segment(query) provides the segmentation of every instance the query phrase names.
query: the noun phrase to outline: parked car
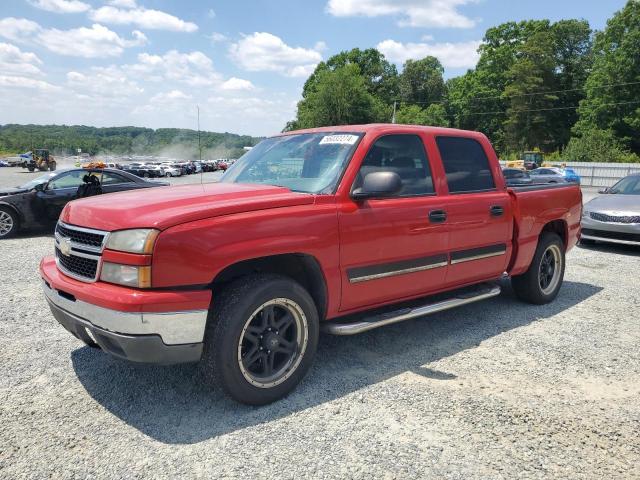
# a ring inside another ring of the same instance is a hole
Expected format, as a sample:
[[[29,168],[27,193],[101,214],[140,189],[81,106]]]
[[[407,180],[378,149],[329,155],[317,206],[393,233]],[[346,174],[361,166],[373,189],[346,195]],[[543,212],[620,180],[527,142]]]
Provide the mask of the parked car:
[[[557,168],[546,167],[542,167],[529,171],[529,174],[533,182],[537,184],[544,183],[566,183],[567,179],[561,169]]]
[[[1,160],[0,161],[0,167],[9,167],[10,165],[7,161]]]
[[[127,172],[142,178],[155,178],[164,177],[164,173],[159,166],[143,164],[136,165],[130,164],[122,169]]]
[[[153,182],[147,182],[136,176],[123,171],[108,169],[70,169],[48,173],[30,181],[19,187],[8,189],[0,189],[0,239],[10,237],[20,230],[29,228],[53,226],[67,203],[77,198],[108,193],[167,185],[169,183]]]
[[[579,175],[571,168],[566,168],[562,169],[562,174],[563,172],[566,181],[568,182],[580,184],[581,179]]]
[[[528,172],[520,169],[512,168],[505,168],[502,170],[507,186],[526,185],[531,185],[533,182]]]
[[[600,191],[601,195],[588,202],[583,208],[581,243],[586,244],[592,244],[597,241],[640,246],[640,174],[634,174],[624,178],[611,187],[606,188]]]
[[[162,168],[165,177],[173,177],[182,176],[182,170],[171,164],[161,164],[160,167]]]
[[[221,386],[234,398],[247,404],[264,404],[285,396],[302,379],[313,361],[320,328],[331,334],[349,335],[498,295],[504,272],[511,276],[515,295],[528,302],[541,305],[553,301],[562,286],[566,252],[575,245],[580,231],[581,195],[579,186],[565,182],[555,186],[507,187],[492,146],[482,133],[439,128],[381,124],[331,127],[289,132],[262,141],[235,163],[219,182],[152,190],[142,196],[132,192],[112,195],[107,203],[91,198],[69,203],[60,217],[56,251],[40,263],[44,292],[55,318],[80,340],[122,359],[160,364],[200,361],[204,380]],[[99,246],[84,254],[88,241]]]
[[[226,161],[222,160],[217,162],[217,168],[220,170],[225,171],[227,170],[229,165],[228,164]]]

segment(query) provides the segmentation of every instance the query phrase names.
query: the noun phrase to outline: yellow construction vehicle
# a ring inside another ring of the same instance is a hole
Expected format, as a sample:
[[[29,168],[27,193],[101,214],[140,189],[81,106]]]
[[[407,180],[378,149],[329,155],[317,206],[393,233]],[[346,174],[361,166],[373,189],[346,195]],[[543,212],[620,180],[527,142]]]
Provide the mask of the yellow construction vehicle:
[[[50,155],[48,149],[36,149],[32,153],[23,155],[24,160],[22,166],[32,172],[36,170],[44,171],[48,170],[52,171],[56,170],[56,162],[53,156]]]

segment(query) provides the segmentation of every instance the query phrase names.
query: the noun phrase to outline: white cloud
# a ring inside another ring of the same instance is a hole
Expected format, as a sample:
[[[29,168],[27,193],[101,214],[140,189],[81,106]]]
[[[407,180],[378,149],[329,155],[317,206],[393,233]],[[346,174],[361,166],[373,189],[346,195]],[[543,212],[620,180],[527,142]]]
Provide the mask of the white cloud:
[[[109,24],[126,25],[131,24],[146,29],[150,29],[165,30],[183,32],[194,32],[198,30],[198,26],[194,23],[185,21],[175,16],[159,10],[147,9],[143,7],[127,8],[125,9],[112,6],[104,6],[90,12],[90,18],[95,21]]]
[[[91,28],[83,27],[64,31],[55,29],[42,30],[37,39],[40,44],[51,51],[62,55],[95,58],[119,56],[125,48],[144,45],[148,40],[142,32],[136,31],[132,33],[133,39],[128,41],[106,27],[94,23]]]
[[[28,0],[30,4],[37,8],[56,13],[79,13],[87,11],[92,7],[88,4],[78,0]]]
[[[314,49],[307,49],[300,47],[292,47],[283,42],[280,38],[272,34],[264,32],[256,32],[243,38],[239,41],[231,45],[229,51],[231,58],[242,68],[249,71],[274,71],[289,76],[303,76],[314,68],[322,59],[321,53]]]
[[[62,55],[89,58],[98,58],[119,56],[124,49],[143,45],[147,43],[147,37],[141,32],[137,30],[133,31],[131,39],[122,38],[115,32],[100,24],[93,24],[91,28],[83,27],[68,30],[44,29],[37,23],[29,20],[10,17],[0,20],[0,37],[4,37],[17,42],[37,44],[55,53]]]
[[[17,42],[21,42],[29,38],[42,28],[35,22],[22,18],[8,17],[6,18],[0,19],[0,36]]]
[[[393,40],[386,40],[379,43],[376,48],[384,54],[389,60],[400,64],[409,59],[418,60],[430,55],[437,57],[445,68],[474,68],[479,58],[477,51],[481,41],[473,41],[454,43],[408,43],[404,44]]]
[[[136,8],[137,6],[136,1],[134,0],[109,0],[107,3],[111,5],[116,7],[129,8]]]
[[[33,89],[43,91],[55,91],[60,88],[45,81],[36,79],[29,77],[14,76],[0,75],[0,87],[27,89]]]
[[[140,95],[144,92],[144,88],[140,87],[136,81],[129,78],[126,71],[116,66],[110,66],[108,67],[94,67],[85,73],[73,71],[67,73],[67,86],[76,93],[85,95],[90,98],[101,99],[108,98],[111,102],[114,98],[118,99]]]
[[[215,72],[211,59],[201,52],[197,51],[186,53],[182,53],[172,49],[163,55],[152,55],[147,53],[143,53],[138,56],[138,64],[130,66],[131,70],[137,72],[146,76],[148,80],[157,81],[168,80],[177,81],[192,86],[211,86],[220,82],[221,76]]]
[[[231,77],[226,81],[221,84],[220,89],[227,91],[250,91],[255,89],[255,86],[249,80],[242,79],[235,77]]]
[[[216,17],[216,13],[213,9],[209,9],[207,13],[207,16],[212,19]]]
[[[6,75],[41,75],[42,73],[39,67],[43,62],[34,53],[24,52],[14,45],[6,43],[0,43],[0,72]]]
[[[180,90],[175,89],[168,92],[162,92],[155,95],[150,99],[150,104],[173,104],[183,102],[194,98],[190,95],[186,94]]]
[[[227,40],[227,36],[221,33],[217,32],[213,32],[213,33],[206,37],[208,38],[214,43],[223,42]]]
[[[339,17],[363,16],[368,17],[392,16],[400,18],[397,23],[401,26],[424,27],[459,28],[470,28],[475,25],[475,21],[459,13],[458,7],[471,3],[475,4],[476,0],[328,0],[327,11],[332,15]]]

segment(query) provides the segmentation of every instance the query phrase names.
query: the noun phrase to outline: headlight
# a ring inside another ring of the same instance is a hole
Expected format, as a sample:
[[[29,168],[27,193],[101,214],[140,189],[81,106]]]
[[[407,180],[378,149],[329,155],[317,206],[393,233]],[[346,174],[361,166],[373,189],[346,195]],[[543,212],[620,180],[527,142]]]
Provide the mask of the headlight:
[[[151,285],[151,266],[137,266],[117,264],[109,262],[104,262],[101,271],[100,279],[106,282],[139,288],[149,288]]]
[[[142,254],[151,254],[153,250],[154,244],[157,237],[160,232],[154,229],[134,229],[130,230],[123,230],[110,233],[106,248],[119,251]]]

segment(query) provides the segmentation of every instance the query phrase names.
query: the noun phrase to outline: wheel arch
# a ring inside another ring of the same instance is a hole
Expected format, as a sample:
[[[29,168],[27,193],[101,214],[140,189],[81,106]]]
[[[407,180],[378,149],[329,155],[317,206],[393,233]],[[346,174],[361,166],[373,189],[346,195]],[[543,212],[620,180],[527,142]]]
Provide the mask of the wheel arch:
[[[549,222],[544,225],[540,233],[540,236],[546,232],[549,232],[558,234],[562,240],[565,250],[567,249],[568,241],[568,225],[566,221],[562,219],[558,219]]]
[[[14,212],[16,215],[18,219],[18,228],[20,228],[22,223],[24,222],[24,218],[22,214],[18,208],[16,206],[6,202],[0,202],[0,208],[5,208]]]
[[[326,317],[328,306],[328,293],[326,280],[319,262],[316,258],[311,255],[302,253],[287,253],[249,259],[237,262],[226,267],[216,275],[211,284],[214,292],[236,279],[245,275],[256,273],[269,273],[287,276],[300,284],[308,291],[317,307],[320,321]]]

